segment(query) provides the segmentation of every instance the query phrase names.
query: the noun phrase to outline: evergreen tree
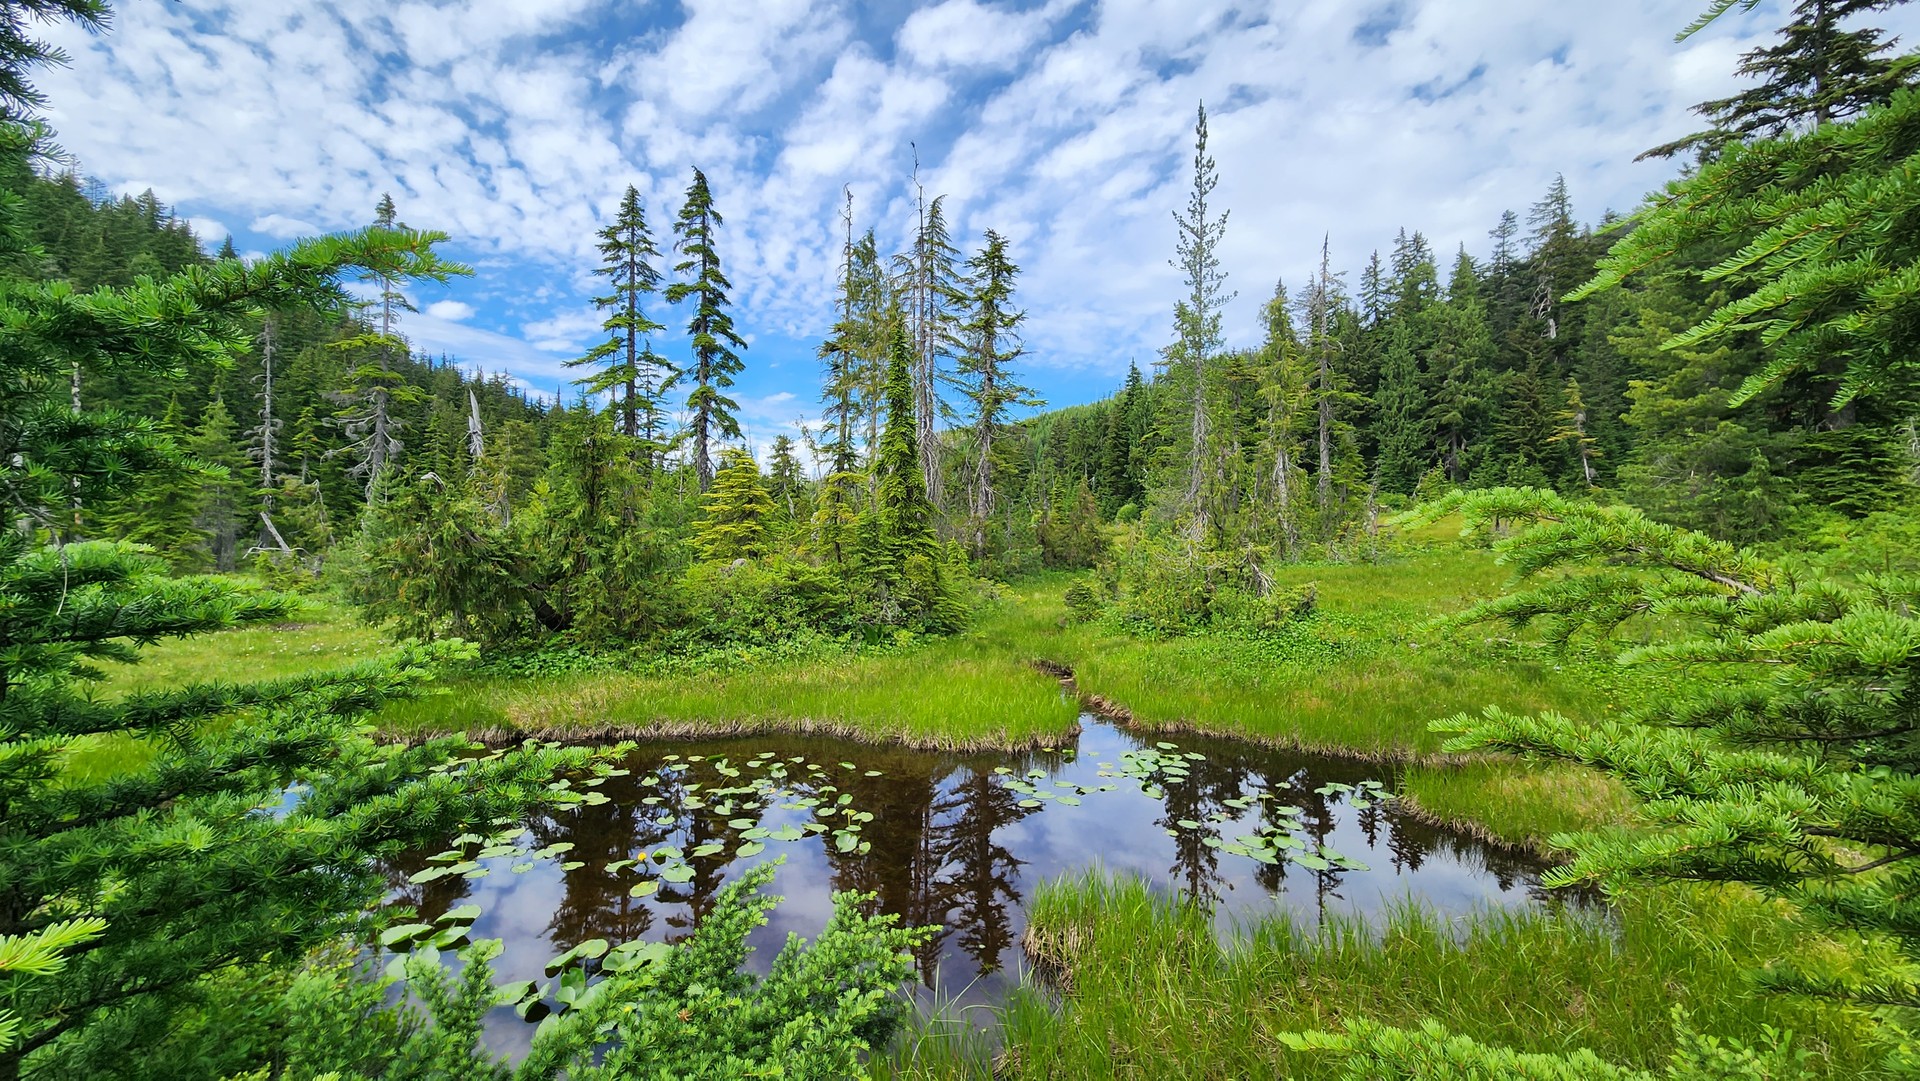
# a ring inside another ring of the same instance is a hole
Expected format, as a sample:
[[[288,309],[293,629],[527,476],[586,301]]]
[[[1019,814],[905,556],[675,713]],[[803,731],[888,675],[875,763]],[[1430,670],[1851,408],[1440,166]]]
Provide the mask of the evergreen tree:
[[[879,593],[881,620],[914,623],[929,622],[936,627],[952,627],[958,621],[947,573],[934,530],[935,511],[927,497],[917,451],[911,347],[902,321],[896,321],[887,384],[887,417],[874,462],[874,506],[862,544],[864,565]]]
[[[1307,332],[1306,351],[1314,370],[1313,397],[1316,416],[1316,442],[1318,462],[1316,473],[1317,502],[1323,529],[1330,528],[1334,518],[1334,465],[1339,407],[1344,397],[1335,361],[1341,350],[1341,339],[1336,330],[1339,309],[1345,305],[1339,274],[1332,271],[1330,261],[1330,237],[1324,235],[1320,266],[1300,302]]]
[[[719,561],[756,558],[768,553],[770,540],[766,522],[774,514],[775,506],[755,461],[745,449],[730,447],[722,451],[722,465],[702,503],[702,519],[696,527],[694,541],[704,559]]]
[[[1920,291],[1920,242],[1899,209],[1920,192],[1920,181],[1905,164],[1920,148],[1920,92],[1903,92],[1890,105],[1847,124],[1831,124],[1800,137],[1771,140],[1740,149],[1651,195],[1629,231],[1601,260],[1594,278],[1573,295],[1579,299],[1655,269],[1675,267],[1678,255],[1706,246],[1738,253],[1693,275],[1709,282],[1731,282],[1739,291],[1725,304],[1664,344],[1675,349],[1729,341],[1753,329],[1770,348],[1764,363],[1746,375],[1729,404],[1737,406],[1798,380],[1806,395],[1826,400],[1822,423],[1843,427],[1859,419],[1848,409],[1863,393],[1877,398],[1882,415],[1903,416],[1920,398],[1920,326],[1904,316]]]
[[[1428,429],[1428,408],[1419,363],[1414,347],[1414,332],[1408,320],[1396,320],[1391,324],[1390,339],[1382,369],[1381,384],[1376,406],[1381,431],[1375,473],[1379,487],[1389,492],[1410,493],[1432,462],[1433,439]]]
[[[1284,283],[1277,282],[1272,296],[1263,309],[1266,336],[1262,346],[1260,393],[1264,407],[1260,484],[1278,529],[1284,554],[1291,556],[1298,551],[1303,536],[1299,524],[1303,508],[1304,474],[1300,461],[1305,434],[1314,427],[1314,406],[1310,372],[1290,317],[1290,301]]]
[[[595,299],[596,307],[608,313],[601,326],[610,336],[578,359],[567,362],[569,366],[598,366],[591,376],[575,381],[591,395],[614,392],[623,435],[637,443],[650,467],[663,449],[660,428],[663,417],[661,399],[678,375],[651,349],[651,335],[666,328],[645,314],[643,300],[658,289],[659,275],[652,262],[658,255],[637,189],[629,184],[613,221],[596,233],[603,264],[593,272],[607,279],[612,291]]]
[[[184,446],[188,454],[207,467],[199,486],[194,524],[203,536],[209,564],[218,571],[231,571],[236,567],[238,556],[239,519],[248,502],[245,465],[232,417],[223,400],[216,396]]]
[[[694,382],[687,404],[694,447],[694,467],[702,492],[709,487],[713,479],[712,444],[717,438],[742,438],[734,413],[739,404],[723,394],[743,367],[738,352],[747,345],[735,331],[726,291],[732,286],[723,273],[715,242],[718,228],[725,222],[713,205],[712,195],[705,174],[697,168],[674,226],[677,252],[683,257],[673,268],[683,278],[667,286],[665,300],[676,305],[692,297],[695,308],[687,326],[692,346],[692,364],[685,372]]]
[[[1424,425],[1435,441],[1435,455],[1450,481],[1458,483],[1467,477],[1470,444],[1484,431],[1486,409],[1491,395],[1490,377],[1495,348],[1483,309],[1475,295],[1470,262],[1462,255],[1461,269],[1466,273],[1457,272],[1446,303],[1433,310],[1434,339],[1427,355],[1427,409]]]
[[[823,366],[823,449],[829,454],[829,474],[851,474],[857,467],[860,450],[856,430],[862,415],[862,367],[860,357],[864,329],[857,315],[861,300],[860,282],[856,275],[855,251],[852,236],[852,196],[849,188],[843,213],[845,235],[840,286],[839,315],[827,339],[820,344],[817,354]]]
[[[389,474],[380,496],[363,517],[359,560],[348,592],[372,621],[392,622],[401,634],[431,641],[443,631],[456,637],[494,641],[506,638],[528,624],[531,610],[523,578],[525,558],[491,509],[484,476],[448,478],[429,471],[411,479]]]
[[[545,473],[526,513],[515,517],[516,532],[530,539],[525,546],[533,566],[528,576],[535,618],[548,630],[567,631],[588,642],[652,632],[666,620],[663,573],[673,558],[651,530],[633,528],[646,512],[639,502],[645,491],[629,447],[611,414],[582,402],[555,419]]]
[[[1797,0],[1789,23],[1779,30],[1780,42],[1744,53],[1736,70],[1741,76],[1762,82],[1733,96],[1697,104],[1692,111],[1710,120],[1711,128],[1645,151],[1639,158],[1664,157],[1695,149],[1712,156],[1734,141],[1783,135],[1807,127],[1815,129],[1890,101],[1897,91],[1915,85],[1920,61],[1914,54],[1886,55],[1896,43],[1874,27],[1845,30],[1842,25],[1855,16],[1880,12],[1904,4],[1907,0]],[[1679,35],[1683,40],[1738,3],[1716,0],[1708,14]]]
[[[1394,306],[1394,294],[1392,286],[1388,281],[1378,250],[1374,250],[1362,274],[1359,299],[1361,313],[1369,328],[1376,326],[1386,318]]]
[[[1135,465],[1135,455],[1141,435],[1137,422],[1144,408],[1142,379],[1137,365],[1131,363],[1121,393],[1113,400],[1107,423],[1099,471],[1099,489],[1104,497],[1104,510],[1111,515],[1125,504],[1138,502],[1145,495]]]
[[[1173,214],[1178,233],[1177,256],[1172,265],[1181,270],[1188,295],[1176,304],[1176,341],[1164,351],[1168,370],[1186,383],[1191,406],[1187,437],[1186,481],[1182,505],[1191,517],[1191,530],[1196,539],[1204,536],[1210,523],[1207,492],[1214,466],[1208,460],[1212,441],[1209,426],[1208,365],[1222,347],[1221,312],[1234,295],[1224,290],[1226,274],[1221,268],[1217,249],[1224,235],[1228,212],[1213,217],[1210,198],[1219,181],[1214,160],[1207,152],[1208,132],[1204,104],[1200,105],[1196,121],[1192,187],[1185,211]]]
[[[996,508],[996,438],[1003,427],[1010,407],[1043,405],[1017,381],[1009,366],[1025,353],[1018,334],[1026,315],[1013,305],[1014,280],[1020,271],[1007,255],[1005,238],[989,229],[982,249],[968,260],[962,313],[958,325],[950,334],[949,343],[958,367],[953,380],[968,403],[967,429],[969,440],[967,454],[972,466],[968,492],[971,541],[976,556],[985,552],[987,522]]]
[[[199,526],[205,468],[195,463],[170,458],[155,465],[135,490],[121,494],[100,506],[96,523],[100,534],[151,547],[154,554],[178,573],[206,568],[206,540]],[[176,447],[185,441],[188,433],[183,428],[180,405],[176,395],[152,432],[161,446]]]
[[[787,523],[803,519],[803,503],[806,493],[806,482],[794,441],[784,433],[776,437],[771,449],[771,459],[768,472],[769,494],[774,501],[777,514]]]
[[[916,397],[917,442],[931,501],[937,507],[943,505],[941,447],[936,434],[936,420],[945,411],[937,390],[943,381],[939,363],[958,336],[958,323],[965,317],[959,309],[966,299],[958,263],[961,252],[951,243],[941,195],[928,202],[918,182],[916,161],[915,191],[918,220],[910,251],[898,258],[900,286],[898,292],[903,302],[914,353],[914,382]]]
[[[401,426],[394,413],[396,407],[420,402],[424,396],[396,366],[396,354],[405,357],[408,345],[395,331],[400,312],[416,310],[401,289],[412,280],[446,281],[450,276],[471,274],[471,269],[459,264],[436,262],[421,278],[422,271],[399,265],[373,265],[362,271],[362,280],[373,284],[379,293],[373,305],[378,314],[377,327],[370,332],[354,335],[335,344],[342,350],[372,353],[373,363],[361,363],[352,370],[348,385],[332,397],[345,408],[335,416],[350,441],[344,449],[355,461],[347,475],[363,478],[366,499],[371,502],[382,475],[396,460],[404,447],[398,435]],[[416,233],[396,221],[396,209],[390,194],[383,195],[376,209],[374,229],[400,236],[421,235],[434,244],[446,240],[443,232]]]
[[[110,10],[107,0],[9,0],[4,18],[0,18],[0,123],[15,125],[35,120],[46,99],[28,80],[32,69],[45,66],[66,66],[70,59],[63,50],[31,34],[29,29],[34,22],[69,22],[95,31],[109,24]]]
[[[1565,407],[1555,414],[1557,425],[1551,441],[1565,447],[1577,459],[1581,478],[1587,488],[1594,487],[1598,473],[1594,464],[1598,454],[1597,444],[1588,431],[1588,410],[1581,396],[1577,380],[1570,378],[1566,382],[1564,394]]]
[[[1610,634],[1641,613],[1662,613],[1658,643],[1628,651],[1623,664],[1679,668],[1692,678],[1667,683],[1675,692],[1647,696],[1631,716],[1576,720],[1553,713],[1522,717],[1497,708],[1435,725],[1456,733],[1447,751],[1498,749],[1588,765],[1612,774],[1639,798],[1652,828],[1556,837],[1576,858],[1544,878],[1551,885],[1593,881],[1614,891],[1639,882],[1739,882],[1773,899],[1794,915],[1797,928],[1869,936],[1882,947],[1855,952],[1845,964],[1821,964],[1813,952],[1757,973],[1761,988],[1910,1009],[1920,1004],[1912,973],[1920,959],[1920,870],[1915,867],[1916,714],[1909,675],[1920,663],[1920,635],[1913,629],[1920,595],[1911,579],[1882,576],[1856,583],[1770,562],[1755,552],[1652,521],[1630,509],[1597,507],[1534,490],[1504,489],[1453,497],[1428,513],[1463,512],[1474,532],[1503,531],[1495,549],[1531,579],[1528,588],[1473,609],[1462,620],[1539,624],[1556,644],[1581,636],[1605,645]]]

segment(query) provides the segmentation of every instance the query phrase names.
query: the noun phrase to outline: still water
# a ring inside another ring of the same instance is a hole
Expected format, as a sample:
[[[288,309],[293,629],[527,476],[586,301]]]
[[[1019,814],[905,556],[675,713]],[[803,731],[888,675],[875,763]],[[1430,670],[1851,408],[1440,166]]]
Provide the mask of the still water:
[[[1079,735],[1056,748],[1022,753],[941,754],[824,738],[780,735],[646,745],[597,790],[606,800],[528,822],[518,835],[392,865],[395,903],[412,905],[427,924],[460,905],[478,905],[473,937],[504,939],[498,980],[541,979],[548,959],[585,941],[674,940],[687,934],[727,880],[753,863],[784,857],[772,889],[785,899],[751,940],[763,970],[791,931],[811,937],[826,923],[834,890],[869,892],[907,924],[942,926],[917,959],[928,992],[955,1004],[995,1001],[1019,980],[1025,905],[1041,880],[1094,867],[1140,875],[1156,887],[1212,901],[1219,927],[1280,910],[1307,924],[1336,913],[1368,917],[1411,897],[1442,914],[1538,902],[1537,862],[1417,820],[1397,807],[1382,767],[1214,738],[1141,734],[1087,715]],[[524,1043],[528,1029],[508,1010],[489,1040],[504,1050]]]

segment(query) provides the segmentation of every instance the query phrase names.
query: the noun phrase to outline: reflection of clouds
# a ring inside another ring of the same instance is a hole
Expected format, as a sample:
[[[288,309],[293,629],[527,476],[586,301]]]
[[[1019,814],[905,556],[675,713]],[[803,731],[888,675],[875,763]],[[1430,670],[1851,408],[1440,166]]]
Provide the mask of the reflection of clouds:
[[[1073,757],[1039,754],[953,756],[806,737],[766,737],[709,745],[675,745],[673,754],[725,754],[737,765],[764,749],[824,765],[826,773],[809,779],[804,766],[789,766],[795,795],[725,815],[684,811],[664,830],[624,810],[648,795],[669,796],[679,785],[641,786],[656,759],[638,752],[633,775],[600,788],[614,803],[536,823],[538,843],[575,839],[580,847],[517,876],[508,870],[514,856],[493,861],[493,874],[462,886],[483,911],[474,936],[504,939],[498,980],[542,979],[544,964],[564,946],[548,929],[562,910],[590,937],[620,938],[620,927],[643,927],[648,940],[681,938],[694,911],[710,903],[713,889],[749,864],[784,856],[768,891],[784,899],[750,937],[749,969],[764,975],[791,932],[813,940],[829,920],[835,888],[870,890],[905,921],[945,925],[921,971],[935,994],[957,1006],[996,1001],[1019,981],[1026,903],[1041,881],[1088,871],[1138,876],[1168,894],[1187,885],[1200,839],[1210,832],[1227,842],[1277,821],[1271,803],[1300,806],[1298,835],[1365,864],[1367,869],[1316,873],[1286,862],[1279,867],[1204,847],[1217,931],[1225,938],[1264,916],[1283,914],[1305,928],[1326,917],[1355,917],[1378,925],[1398,906],[1416,903],[1447,921],[1493,907],[1532,904],[1538,891],[1535,862],[1400,815],[1390,804],[1360,811],[1345,794],[1316,795],[1328,781],[1349,785],[1373,778],[1376,767],[1189,735],[1170,740],[1204,755],[1162,800],[1147,797],[1133,777],[1098,777],[1100,761],[1119,763],[1121,751],[1153,744],[1085,716],[1081,745],[1102,745]],[[831,783],[876,817],[862,832],[872,851],[841,855],[825,834],[768,846],[747,862],[697,861],[703,890],[667,889],[642,901],[628,901],[625,880],[591,864],[564,875],[558,864],[592,853],[624,853],[671,844],[691,852],[695,835],[734,847],[742,840],[724,819],[753,818],[770,831],[811,822],[813,811],[779,806],[809,794],[831,804],[840,793],[817,790]],[[1018,778],[1034,767],[1048,770],[1032,786],[1058,795],[1063,780],[1090,790],[1077,807],[1049,800],[1027,809],[991,770],[1003,764]],[[488,1043],[500,1050],[523,1049],[532,1029],[500,1010]],[[756,770],[720,785],[703,764],[681,778],[707,782],[701,797],[713,800],[712,788],[751,783]],[[1203,821],[1203,829],[1169,837],[1161,824],[1185,817]],[[1282,794],[1278,801],[1251,800],[1243,811],[1222,802],[1265,790]],[[631,920],[630,909],[643,905],[654,913],[651,922]],[[1203,820],[1216,811],[1233,816],[1218,824]],[[858,772],[839,769],[842,760],[860,763]]]

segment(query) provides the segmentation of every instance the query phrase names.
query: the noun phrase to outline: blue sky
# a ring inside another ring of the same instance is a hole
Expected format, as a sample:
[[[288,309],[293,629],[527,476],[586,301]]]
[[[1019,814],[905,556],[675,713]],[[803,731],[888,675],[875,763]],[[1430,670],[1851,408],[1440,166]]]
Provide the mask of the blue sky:
[[[592,234],[631,182],[663,234],[695,164],[708,172],[727,223],[720,244],[749,348],[738,394],[751,440],[762,445],[818,411],[814,346],[829,322],[843,187],[852,189],[857,224],[897,251],[910,224],[913,156],[928,194],[944,194],[963,249],[990,226],[1010,237],[1028,316],[1029,382],[1057,405],[1108,394],[1134,359],[1145,369],[1171,335],[1173,211],[1184,201],[1195,103],[1207,101],[1222,181],[1216,199],[1231,212],[1222,258],[1238,297],[1227,313],[1229,343],[1253,341],[1256,308],[1278,278],[1302,282],[1327,233],[1339,265],[1355,269],[1402,226],[1424,230],[1440,252],[1483,252],[1501,209],[1522,211],[1564,172],[1582,218],[1630,208],[1674,166],[1631,161],[1637,151],[1693,129],[1687,106],[1730,89],[1736,56],[1781,22],[1778,0],[1679,45],[1671,37],[1704,2],[1512,0],[1050,0],[1044,3],[750,0],[122,0],[110,34],[59,33],[75,63],[41,78],[62,144],[113,191],[152,190],[190,217],[211,245],[230,232],[242,252],[268,251],[294,237],[365,224],[381,191],[391,191],[406,222],[451,233],[448,253],[475,266],[474,278],[421,290],[405,330],[417,346],[554,393],[572,374],[561,367],[595,340]],[[1883,21],[1911,38],[1920,14],[1896,10]]]

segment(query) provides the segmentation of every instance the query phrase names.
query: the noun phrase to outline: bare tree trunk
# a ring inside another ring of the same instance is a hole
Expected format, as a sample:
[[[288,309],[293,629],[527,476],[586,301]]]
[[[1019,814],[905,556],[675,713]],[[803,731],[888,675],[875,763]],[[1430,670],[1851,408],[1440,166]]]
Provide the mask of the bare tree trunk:
[[[474,391],[469,388],[468,449],[471,458],[476,466],[484,457],[484,433],[476,396]]]
[[[1281,528],[1285,555],[1290,559],[1297,550],[1299,542],[1298,528],[1295,521],[1291,498],[1292,473],[1294,468],[1290,450],[1282,444],[1276,454],[1272,478],[1275,488],[1276,512]]]
[[[1191,430],[1190,473],[1187,501],[1194,514],[1193,532],[1196,540],[1203,538],[1207,524],[1207,508],[1204,500],[1209,431],[1205,397],[1205,356],[1197,354],[1192,363],[1194,383],[1192,405]]]

